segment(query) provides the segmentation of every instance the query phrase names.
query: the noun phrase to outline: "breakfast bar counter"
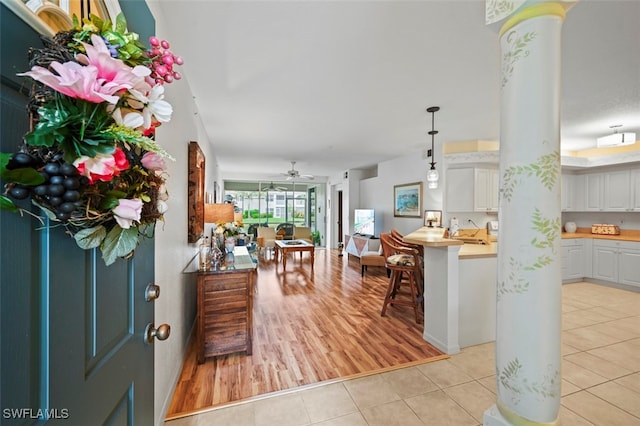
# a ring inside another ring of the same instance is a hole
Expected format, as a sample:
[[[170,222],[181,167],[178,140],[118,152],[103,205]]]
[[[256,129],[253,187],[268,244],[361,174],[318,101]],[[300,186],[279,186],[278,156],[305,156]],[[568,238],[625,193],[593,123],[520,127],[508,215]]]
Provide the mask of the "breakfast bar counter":
[[[457,354],[461,348],[488,342],[495,340],[495,310],[498,243],[482,244],[466,244],[459,240],[447,238],[443,238],[444,229],[423,227],[403,237],[404,242],[422,245],[424,249],[424,307],[425,305],[423,338],[447,354]]]

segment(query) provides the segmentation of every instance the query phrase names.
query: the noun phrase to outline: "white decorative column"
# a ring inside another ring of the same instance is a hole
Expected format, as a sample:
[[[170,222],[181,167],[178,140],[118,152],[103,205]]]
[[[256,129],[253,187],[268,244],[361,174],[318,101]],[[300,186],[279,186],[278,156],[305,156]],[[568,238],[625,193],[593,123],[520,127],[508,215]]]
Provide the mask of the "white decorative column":
[[[484,425],[524,425],[557,424],[560,403],[561,369],[560,337],[561,329],[561,258],[560,241],[561,225],[560,178],[561,31],[566,9],[560,2],[546,2],[487,0],[487,23],[504,21],[500,34],[502,60],[501,99],[499,240],[497,286],[496,364],[497,403],[485,412]]]

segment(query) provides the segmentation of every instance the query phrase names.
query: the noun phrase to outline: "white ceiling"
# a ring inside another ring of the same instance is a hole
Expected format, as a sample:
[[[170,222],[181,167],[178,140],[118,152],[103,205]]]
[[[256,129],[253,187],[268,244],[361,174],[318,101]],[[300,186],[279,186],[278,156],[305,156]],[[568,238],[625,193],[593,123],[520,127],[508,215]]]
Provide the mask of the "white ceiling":
[[[182,71],[194,94],[194,100],[224,177],[235,177],[249,170],[273,177],[290,169],[292,159],[300,173],[328,176],[415,152],[419,156],[430,143],[431,116],[425,109],[435,104],[442,108],[435,116],[436,150],[445,142],[469,140],[499,140],[500,118],[500,56],[497,29],[484,25],[484,1],[222,1],[162,0],[155,5],[170,24],[160,34],[172,42],[172,50],[185,58]],[[623,124],[622,130],[640,132],[640,1],[580,0],[569,12],[563,28],[562,148],[571,150],[595,147],[595,138],[609,133],[609,125]]]

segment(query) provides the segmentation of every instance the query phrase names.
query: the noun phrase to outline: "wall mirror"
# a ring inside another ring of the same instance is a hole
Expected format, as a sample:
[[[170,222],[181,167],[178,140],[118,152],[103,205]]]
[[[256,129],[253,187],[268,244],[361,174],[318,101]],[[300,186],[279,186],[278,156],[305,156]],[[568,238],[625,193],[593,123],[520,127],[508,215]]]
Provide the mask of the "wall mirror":
[[[204,190],[205,174],[205,157],[197,142],[192,141],[189,143],[188,162],[188,243],[196,243],[202,236],[204,232],[204,200],[205,194]]]

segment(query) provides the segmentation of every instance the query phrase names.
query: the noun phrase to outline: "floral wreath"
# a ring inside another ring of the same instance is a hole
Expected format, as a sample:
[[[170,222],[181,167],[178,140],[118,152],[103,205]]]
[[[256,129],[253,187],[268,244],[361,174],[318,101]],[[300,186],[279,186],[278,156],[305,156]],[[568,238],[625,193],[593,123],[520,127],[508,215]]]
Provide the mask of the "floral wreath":
[[[173,68],[184,61],[170,52],[168,41],[150,37],[148,50],[140,41],[137,33],[128,32],[125,17],[120,13],[113,28],[111,22],[92,15],[81,23],[73,16],[73,30],[60,32],[51,38],[43,36],[44,49],[30,49],[30,71],[19,74],[33,79],[29,107],[34,124],[16,153],[0,153],[0,177],[6,182],[4,194],[0,195],[0,208],[35,216],[44,224],[43,218],[19,206],[20,200],[31,199],[32,203],[40,208],[54,226],[64,226],[82,249],[100,248],[105,264],[110,265],[119,257],[131,257],[141,237],[153,237],[156,221],[162,220],[167,208],[168,195],[165,186],[165,159],[174,159],[153,140],[155,127],[171,120],[172,106],[164,100],[164,84],[182,78]]]

